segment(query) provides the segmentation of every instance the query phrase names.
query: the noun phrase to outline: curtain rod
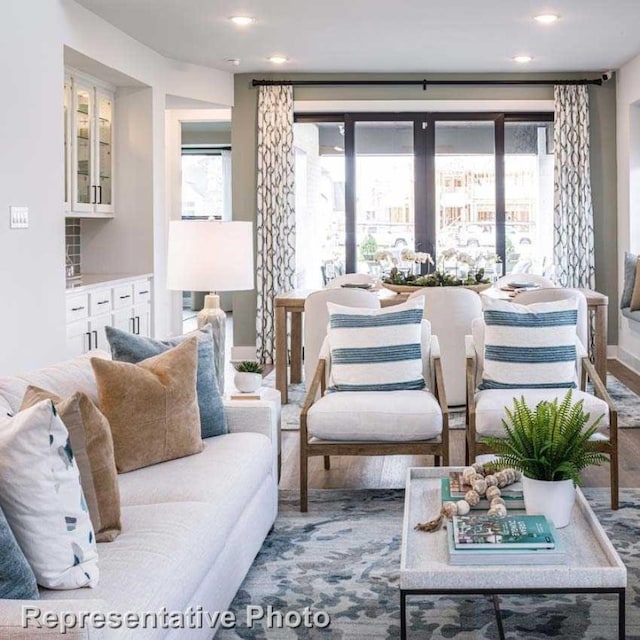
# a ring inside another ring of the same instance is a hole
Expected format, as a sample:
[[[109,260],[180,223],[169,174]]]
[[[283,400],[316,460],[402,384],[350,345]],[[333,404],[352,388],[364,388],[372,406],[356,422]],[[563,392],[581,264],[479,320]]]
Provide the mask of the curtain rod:
[[[308,86],[421,86],[425,92],[429,86],[515,86],[538,85],[548,86],[559,85],[595,85],[600,86],[607,77],[589,79],[587,78],[570,80],[533,79],[529,80],[472,80],[358,80],[274,80],[252,79],[252,87],[267,86],[291,86],[295,87]]]

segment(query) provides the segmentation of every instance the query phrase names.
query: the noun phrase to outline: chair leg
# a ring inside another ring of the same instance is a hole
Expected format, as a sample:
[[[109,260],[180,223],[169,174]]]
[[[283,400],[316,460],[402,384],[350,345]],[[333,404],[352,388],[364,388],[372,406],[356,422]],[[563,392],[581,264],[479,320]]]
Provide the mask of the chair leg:
[[[306,449],[301,442],[300,451],[300,512],[308,512],[308,458]]]
[[[466,466],[470,466],[475,460],[475,443],[471,443],[467,433],[465,440],[465,462]]]
[[[440,467],[441,465],[441,457],[438,455],[434,455],[434,466],[436,467]]]
[[[617,451],[610,454],[610,473],[611,495],[611,510],[618,510],[619,506],[619,464]]]
[[[331,467],[330,456],[324,456],[324,469],[326,470],[330,470]]]

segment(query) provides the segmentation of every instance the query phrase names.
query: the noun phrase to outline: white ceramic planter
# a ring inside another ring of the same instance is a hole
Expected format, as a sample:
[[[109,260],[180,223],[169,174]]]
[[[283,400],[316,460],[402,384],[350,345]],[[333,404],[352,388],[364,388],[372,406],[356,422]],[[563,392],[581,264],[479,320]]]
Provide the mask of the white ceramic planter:
[[[240,392],[247,393],[251,393],[259,389],[262,383],[262,374],[246,372],[240,372],[236,371],[234,377],[234,382],[235,386]]]
[[[556,528],[563,528],[569,524],[571,513],[575,500],[575,488],[572,480],[554,481],[543,481],[531,479],[523,475],[522,478],[525,507],[528,515],[543,515],[553,522]]]

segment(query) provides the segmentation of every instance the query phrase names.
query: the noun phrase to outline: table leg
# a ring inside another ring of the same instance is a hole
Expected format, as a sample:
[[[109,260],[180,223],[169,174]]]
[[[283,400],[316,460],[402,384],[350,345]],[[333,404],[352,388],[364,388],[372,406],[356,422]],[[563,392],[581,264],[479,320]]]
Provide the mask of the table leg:
[[[291,383],[300,383],[302,380],[302,313],[293,311],[291,313],[291,373],[290,375]]]
[[[607,348],[608,336],[607,337],[608,328],[607,323],[608,305],[602,305],[596,306],[595,315],[594,366],[603,383],[606,385],[607,362]]]
[[[619,605],[619,615],[618,634],[619,640],[625,640],[626,628],[626,619],[625,600],[625,596],[626,592],[623,588],[618,594],[619,600],[618,607]]]
[[[406,619],[406,593],[401,590],[400,593],[400,623],[401,629],[400,640],[406,640],[407,636]]]
[[[497,627],[498,633],[500,640],[505,640],[504,630],[500,606],[499,595],[495,593],[492,597],[496,618]]]
[[[276,372],[276,389],[280,391],[282,404],[288,403],[288,376],[287,371],[288,367],[287,356],[287,316],[285,307],[278,307],[275,310],[275,328],[276,334],[275,338],[276,348],[276,360],[275,364]]]

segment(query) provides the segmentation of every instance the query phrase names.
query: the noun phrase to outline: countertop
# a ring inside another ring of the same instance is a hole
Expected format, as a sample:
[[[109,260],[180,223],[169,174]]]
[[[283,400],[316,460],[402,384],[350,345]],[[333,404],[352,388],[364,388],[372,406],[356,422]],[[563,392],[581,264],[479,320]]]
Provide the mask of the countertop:
[[[83,274],[81,280],[78,281],[78,284],[69,284],[66,289],[67,293],[82,293],[101,286],[111,286],[147,278],[153,278],[153,273],[134,274],[120,273],[118,274]]]

